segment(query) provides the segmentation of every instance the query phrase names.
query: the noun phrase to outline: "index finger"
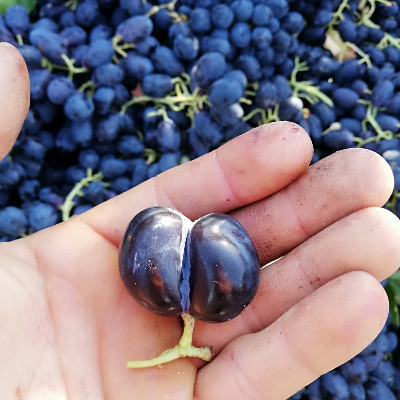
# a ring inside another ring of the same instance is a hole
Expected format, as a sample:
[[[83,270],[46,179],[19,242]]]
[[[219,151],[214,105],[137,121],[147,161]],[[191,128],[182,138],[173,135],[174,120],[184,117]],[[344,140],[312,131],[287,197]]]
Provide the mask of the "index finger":
[[[212,152],[200,158],[170,170],[99,206],[80,217],[97,232],[114,244],[118,246],[125,228],[131,218],[143,209],[158,205],[176,208],[189,218],[193,220],[212,212],[225,213],[257,201],[278,191],[300,176],[309,165],[313,152],[312,143],[307,133],[298,125],[290,122],[279,122],[260,126],[234,139]]]

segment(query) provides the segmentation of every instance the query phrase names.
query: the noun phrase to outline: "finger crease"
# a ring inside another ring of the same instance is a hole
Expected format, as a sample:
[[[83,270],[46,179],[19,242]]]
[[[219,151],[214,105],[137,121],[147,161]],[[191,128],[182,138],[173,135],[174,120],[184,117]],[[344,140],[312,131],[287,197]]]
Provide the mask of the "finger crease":
[[[293,257],[291,257],[291,261],[295,263],[295,265],[304,277],[306,282],[309,284],[313,291],[322,286],[323,283],[317,274],[313,276],[311,274],[312,268],[309,267],[312,262],[310,259],[306,260],[302,255],[300,249],[293,254]]]
[[[312,376],[312,381],[316,379],[321,376],[323,372],[316,369],[311,360],[307,356],[307,351],[303,351],[301,347],[293,340],[289,339],[289,335],[286,334],[286,332],[294,332],[289,326],[289,329],[280,329],[280,336],[285,343],[288,349],[289,354],[291,354],[297,361],[298,366],[304,370],[309,372]],[[292,335],[295,337],[297,335]],[[292,365],[294,363],[289,363]],[[286,323],[283,324],[286,325]]]
[[[223,167],[223,163],[220,162],[219,155],[219,151],[214,151],[216,152],[210,153],[214,155],[215,164],[221,177],[221,181],[225,183],[225,186],[231,199],[233,198],[234,202],[237,204],[242,204],[246,202],[245,199],[241,199],[239,195],[234,191],[225,171]]]
[[[307,239],[310,235],[307,228],[306,230],[305,224],[299,214],[296,208],[293,200],[288,190],[287,189],[284,193],[284,197],[286,197],[287,202],[292,210],[297,224],[297,229],[301,231]]]
[[[111,236],[106,235],[104,232],[99,231],[90,223],[79,216],[77,216],[70,222],[79,222],[83,224],[97,236],[104,240],[114,247],[117,251],[119,247],[119,244],[117,244],[112,240]]]
[[[252,373],[247,373],[247,371],[241,366],[240,357],[236,356],[233,348],[226,349],[231,353],[229,359],[233,360],[233,366],[237,379],[234,379],[238,389],[245,395],[241,398],[245,398],[247,400],[258,399],[265,399],[265,394],[258,387],[255,382],[251,379]]]
[[[166,206],[177,209],[178,208],[174,203],[171,198],[168,194],[164,187],[162,178],[161,180],[159,175],[154,178],[153,179],[155,192],[155,196],[157,205],[162,206]]]
[[[239,318],[243,321],[243,324],[245,325],[247,333],[254,332],[258,332],[264,329],[265,325],[263,322],[263,320],[260,316],[255,307],[254,307],[251,302],[246,308],[244,312],[240,314]]]

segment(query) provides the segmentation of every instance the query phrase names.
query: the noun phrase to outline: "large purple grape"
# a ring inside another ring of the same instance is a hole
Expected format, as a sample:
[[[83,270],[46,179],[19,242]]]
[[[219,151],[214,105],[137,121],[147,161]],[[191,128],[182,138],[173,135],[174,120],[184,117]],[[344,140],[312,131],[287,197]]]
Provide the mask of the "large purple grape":
[[[169,208],[155,207],[142,211],[133,218],[126,231],[119,254],[119,268],[122,281],[133,298],[153,312],[166,316],[178,316],[184,311],[181,302],[180,286],[182,278],[181,274],[184,250],[187,233],[191,225],[190,221],[177,211]]]
[[[175,316],[188,312],[195,318],[211,322],[224,322],[237,316],[253,299],[259,284],[260,272],[258,255],[250,238],[242,226],[233,218],[223,214],[210,214],[193,223],[176,210],[164,207],[154,207],[141,212],[133,218],[128,227],[121,246],[119,258],[119,267],[122,280],[130,294],[140,303],[155,313],[166,316]]]
[[[190,304],[189,313],[197,319],[208,321],[224,322],[235,317],[252,301],[258,288],[260,276],[259,259],[255,248],[249,236],[242,226],[233,218],[223,214],[210,214],[196,221],[190,235],[190,263],[191,267],[190,286]]]

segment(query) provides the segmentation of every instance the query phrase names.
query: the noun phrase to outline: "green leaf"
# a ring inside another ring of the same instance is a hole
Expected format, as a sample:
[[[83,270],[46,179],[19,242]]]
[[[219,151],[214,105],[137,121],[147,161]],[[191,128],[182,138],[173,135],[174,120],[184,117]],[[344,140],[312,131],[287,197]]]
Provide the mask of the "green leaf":
[[[0,13],[4,14],[11,5],[20,5],[26,8],[29,13],[36,7],[36,0],[0,0]]]
[[[18,4],[26,8],[29,13],[36,7],[36,0],[16,0]]]
[[[392,282],[398,282],[400,285],[400,270],[398,271],[391,276],[389,277],[389,281]]]
[[[389,299],[389,309],[391,313],[392,317],[392,324],[398,326],[400,325],[400,315],[398,303],[399,296],[396,292],[396,290],[390,282],[389,281],[385,288],[387,294]]]
[[[17,0],[1,0],[0,3],[0,13],[5,14],[5,13],[9,6],[16,4],[17,4]]]
[[[392,316],[392,320],[391,323],[396,326],[399,326],[400,324],[400,317],[399,308],[397,304],[390,304],[390,311]]]
[[[389,282],[392,287],[394,291],[394,293],[396,297],[400,297],[400,283],[399,283],[395,281],[389,281]]]
[[[400,305],[400,271],[397,271],[396,273],[391,276],[388,280],[388,284],[391,288],[390,291],[392,298],[393,301]]]

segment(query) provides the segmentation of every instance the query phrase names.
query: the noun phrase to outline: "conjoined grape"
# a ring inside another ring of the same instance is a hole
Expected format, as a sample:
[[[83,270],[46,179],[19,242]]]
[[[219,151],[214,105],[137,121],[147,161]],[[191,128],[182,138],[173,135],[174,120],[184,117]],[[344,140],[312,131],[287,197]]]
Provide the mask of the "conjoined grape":
[[[141,212],[132,219],[126,230],[119,253],[119,269],[122,280],[130,295],[139,303],[154,313],[164,316],[182,316],[184,323],[184,333],[178,345],[151,360],[129,362],[127,367],[136,368],[158,365],[184,356],[197,357],[210,361],[212,354],[209,348],[198,349],[192,346],[192,333],[195,319],[211,322],[225,322],[239,315],[255,296],[260,281],[260,271],[258,255],[254,245],[244,228],[233,218],[224,214],[209,214],[193,222],[176,210],[165,207],[152,207]]]

